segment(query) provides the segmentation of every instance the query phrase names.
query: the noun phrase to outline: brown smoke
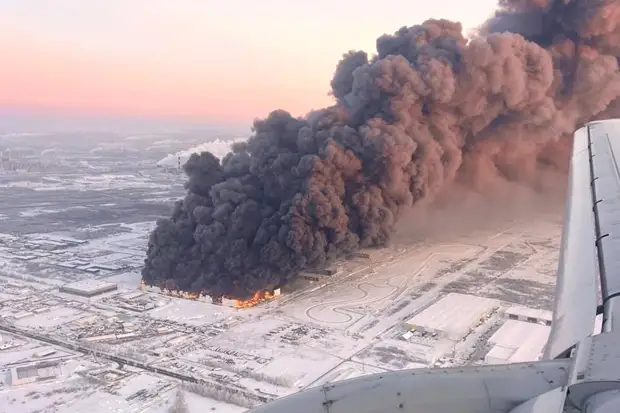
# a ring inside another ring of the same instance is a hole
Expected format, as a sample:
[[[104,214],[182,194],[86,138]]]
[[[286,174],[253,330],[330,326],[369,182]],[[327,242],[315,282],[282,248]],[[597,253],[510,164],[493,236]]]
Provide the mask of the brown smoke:
[[[304,268],[321,266],[360,247],[384,245],[389,240],[400,217],[415,204],[447,196],[452,190],[498,193],[516,182],[544,191],[558,182],[551,178],[566,170],[572,132],[585,121],[620,114],[620,73],[617,66],[620,53],[620,2],[605,0],[513,0],[501,0],[500,9],[470,41],[463,36],[461,24],[445,20],[431,20],[378,38],[376,56],[354,51],[344,54],[331,83],[336,105],[296,119],[281,109],[254,123],[254,134],[246,144],[236,146],[221,162],[208,153],[192,156],[186,165],[188,196],[177,203],[171,219],[161,220],[151,236],[143,277],[147,284],[221,297],[248,299],[255,291],[272,289],[295,277]]]

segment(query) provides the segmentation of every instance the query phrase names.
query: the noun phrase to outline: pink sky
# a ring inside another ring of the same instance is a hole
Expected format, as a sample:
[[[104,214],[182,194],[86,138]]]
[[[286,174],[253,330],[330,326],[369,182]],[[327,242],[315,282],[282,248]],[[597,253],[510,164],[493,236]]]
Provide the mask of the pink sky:
[[[199,118],[232,121],[246,121],[264,115],[274,108],[282,108],[299,115],[332,102],[327,95],[333,70],[342,53],[354,48],[374,52],[374,40],[383,33],[420,22],[429,17],[445,17],[462,21],[465,27],[472,27],[481,22],[493,9],[494,0],[482,0],[465,12],[458,9],[464,4],[456,0],[417,1],[385,0],[380,2],[315,0],[311,1],[269,0],[258,2],[246,0],[56,0],[5,0],[0,6],[0,106],[17,108],[40,107],[117,114]]]

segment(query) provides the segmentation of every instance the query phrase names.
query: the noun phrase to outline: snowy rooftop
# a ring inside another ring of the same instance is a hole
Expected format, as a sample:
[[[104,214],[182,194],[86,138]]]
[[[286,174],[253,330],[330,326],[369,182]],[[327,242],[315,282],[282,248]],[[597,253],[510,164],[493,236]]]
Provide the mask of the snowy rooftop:
[[[438,333],[454,340],[458,340],[464,336],[485,316],[493,312],[500,305],[497,300],[456,293],[450,293],[406,322],[409,328],[429,332]]]
[[[503,364],[507,363],[510,358],[515,352],[515,348],[508,348],[496,345],[488,352],[485,358],[486,363],[491,364]]]
[[[64,285],[64,289],[83,292],[86,293],[90,293],[108,289],[115,288],[116,284],[108,282],[88,279]]]
[[[536,360],[546,344],[550,333],[550,327],[538,324],[514,320],[507,320],[497,332],[489,339],[489,343],[495,346],[489,353],[488,356],[499,358],[503,362],[510,363],[530,361]]]

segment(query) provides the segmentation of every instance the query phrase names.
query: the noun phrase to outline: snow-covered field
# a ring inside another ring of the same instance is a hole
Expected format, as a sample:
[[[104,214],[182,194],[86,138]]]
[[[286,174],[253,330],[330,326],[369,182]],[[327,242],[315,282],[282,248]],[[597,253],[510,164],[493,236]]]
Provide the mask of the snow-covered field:
[[[239,412],[255,404],[328,382],[391,370],[484,363],[490,350],[489,359],[497,360],[497,344],[485,341],[506,321],[501,311],[516,304],[535,303],[534,307],[550,310],[560,231],[559,223],[547,217],[540,221],[507,225],[497,231],[430,245],[415,243],[394,245],[338,264],[340,272],[319,282],[303,281],[273,301],[248,309],[237,309],[229,304],[213,305],[208,299],[192,300],[167,296],[154,289],[139,290],[139,267],[151,222],[116,225],[113,233],[83,241],[61,233],[20,236],[2,235],[0,277],[1,316],[15,327],[85,345],[104,352],[141,361],[169,372],[200,378],[205,383],[198,389],[185,386],[181,391],[191,409],[206,406],[222,412]],[[41,383],[15,384],[8,378],[0,395],[12,411],[34,412],[52,408],[61,413],[90,407],[95,412],[166,412],[174,402],[180,381],[172,377],[138,369],[122,379],[96,379],[69,373]],[[35,340],[3,333],[3,342],[9,348],[0,351],[4,369],[40,362],[33,349],[54,350],[51,357],[62,365],[79,362],[88,370],[120,367],[108,359],[76,352],[61,345],[42,345]],[[116,283],[119,289],[89,298],[60,292],[57,287],[75,280],[94,278]],[[440,303],[450,292],[471,301],[471,311],[436,314],[423,323],[435,323],[437,331],[410,326],[426,311],[442,312]],[[57,243],[64,247],[47,251],[39,249]],[[91,274],[88,269],[97,265],[107,268]],[[103,228],[93,227],[89,229],[96,235]],[[485,310],[476,316],[472,311],[479,308]],[[24,245],[32,246],[27,252],[21,250]]]
[[[463,231],[427,242],[400,236],[393,245],[336,263],[337,274],[314,281],[300,280],[283,288],[281,296],[251,309],[236,309],[228,302],[216,306],[208,299],[191,300],[167,295],[156,289],[140,287],[140,277],[148,236],[157,218],[169,214],[172,201],[183,194],[183,176],[156,167],[157,160],[174,168],[179,160],[206,149],[224,157],[232,141],[181,142],[172,137],[157,136],[154,142],[142,137],[88,148],[81,157],[62,161],[84,169],[60,174],[0,175],[0,194],[5,198],[0,214],[0,413],[85,412],[167,413],[182,395],[191,412],[237,413],[264,402],[314,386],[363,375],[410,368],[481,364],[509,353],[535,358],[536,348],[520,351],[505,342],[510,335],[500,328],[506,323],[505,309],[518,305],[547,311],[551,310],[561,225],[559,214],[540,214],[495,225],[493,230]],[[144,166],[140,152],[122,146],[141,142],[151,152],[150,166],[136,171],[135,165],[119,164],[117,157],[102,165],[98,159],[108,151],[121,152]],[[117,287],[88,297],[60,291],[60,287],[83,280],[99,280]],[[441,304],[450,293],[465,300],[462,314]],[[507,326],[542,341],[544,327]],[[64,152],[54,150],[45,155],[59,157]],[[16,369],[29,371],[22,381]]]

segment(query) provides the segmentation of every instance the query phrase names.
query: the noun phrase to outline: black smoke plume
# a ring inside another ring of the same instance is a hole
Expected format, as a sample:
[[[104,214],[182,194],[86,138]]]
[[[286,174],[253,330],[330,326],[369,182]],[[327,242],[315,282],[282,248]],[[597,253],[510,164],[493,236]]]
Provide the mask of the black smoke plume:
[[[432,199],[456,186],[474,191],[492,191],[513,180],[544,191],[546,172],[566,168],[572,132],[587,120],[620,115],[620,75],[618,61],[620,54],[620,0],[501,0],[500,9],[470,41],[463,36],[461,24],[445,20],[430,20],[377,39],[377,54],[371,57],[363,52],[348,52],[338,65],[331,85],[336,104],[298,119],[279,109],[254,123],[253,134],[247,142],[236,146],[221,162],[209,152],[191,156],[184,168],[188,177],[186,198],[176,203],[171,219],[160,219],[150,238],[143,279],[146,284],[218,297],[246,299],[258,291],[283,285],[305,268],[318,267],[361,247],[380,246],[387,242],[403,212],[423,199]]]

